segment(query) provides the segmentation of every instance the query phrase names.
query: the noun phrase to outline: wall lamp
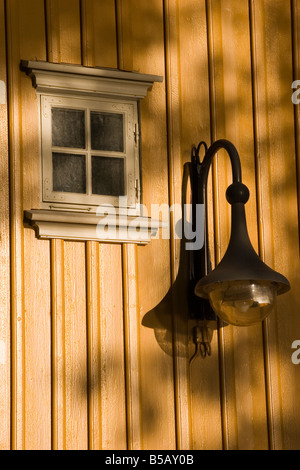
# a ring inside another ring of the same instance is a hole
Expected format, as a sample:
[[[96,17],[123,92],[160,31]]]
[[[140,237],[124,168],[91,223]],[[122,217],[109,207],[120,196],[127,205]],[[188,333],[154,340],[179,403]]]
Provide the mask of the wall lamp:
[[[264,320],[272,310],[276,301],[276,296],[287,292],[290,288],[289,282],[284,276],[268,267],[257,255],[250,241],[246,224],[245,205],[249,198],[249,190],[242,182],[242,176],[240,158],[234,145],[226,140],[218,140],[208,148],[205,142],[201,142],[197,147],[193,146],[190,167],[193,217],[196,213],[195,210],[196,204],[204,204],[205,210],[205,229],[204,244],[201,250],[193,252],[190,271],[191,301],[191,318],[211,320],[216,315],[227,324],[231,324],[239,326],[248,326]],[[226,253],[215,269],[211,270],[208,242],[207,217],[207,183],[209,170],[214,156],[219,149],[225,149],[230,157],[233,183],[227,188],[226,198],[231,206],[231,234],[229,243]],[[199,152],[202,145],[205,149],[205,155],[200,163]]]

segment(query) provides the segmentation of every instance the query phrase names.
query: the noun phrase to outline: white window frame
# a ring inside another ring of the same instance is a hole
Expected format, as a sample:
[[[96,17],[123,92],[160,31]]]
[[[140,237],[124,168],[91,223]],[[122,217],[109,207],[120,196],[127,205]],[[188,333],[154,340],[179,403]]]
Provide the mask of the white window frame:
[[[96,99],[74,96],[57,96],[44,94],[40,96],[41,116],[41,155],[42,187],[41,208],[84,210],[95,212],[99,205],[107,206],[108,213],[111,206],[121,209],[128,208],[133,213],[138,214],[140,202],[140,181],[138,123],[138,115],[137,102],[133,100],[120,100],[96,97]],[[85,111],[86,126],[86,149],[77,149],[56,147],[52,147],[52,125],[51,112],[53,107],[71,109],[80,109]],[[86,156],[86,170],[87,194],[53,191],[52,152],[72,153]],[[123,115],[123,124],[124,152],[91,150],[89,143],[89,131],[90,127],[89,116],[91,111],[109,112]],[[91,163],[91,156],[101,156],[124,158],[125,193],[123,196],[93,195],[91,188],[91,178],[92,174]]]

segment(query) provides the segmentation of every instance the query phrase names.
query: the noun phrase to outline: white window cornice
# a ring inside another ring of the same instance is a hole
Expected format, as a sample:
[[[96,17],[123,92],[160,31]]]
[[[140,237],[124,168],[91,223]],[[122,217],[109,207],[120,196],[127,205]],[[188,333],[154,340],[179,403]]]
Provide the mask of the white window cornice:
[[[139,99],[144,98],[155,82],[163,82],[163,76],[144,74],[138,73],[106,68],[94,68],[77,65],[61,64],[57,64],[40,61],[31,61],[21,60],[21,68],[33,80],[33,85],[38,93],[66,93],[95,96],[100,95]]]
[[[48,239],[55,238],[73,241],[81,241],[90,240],[102,242],[117,243],[133,243],[143,245],[148,244],[152,238],[156,237],[159,228],[165,228],[166,224],[147,217],[139,216],[114,215],[108,214],[102,216],[94,214],[83,214],[79,212],[69,212],[46,210],[29,210],[24,213],[26,223],[35,230],[37,238],[42,239]]]

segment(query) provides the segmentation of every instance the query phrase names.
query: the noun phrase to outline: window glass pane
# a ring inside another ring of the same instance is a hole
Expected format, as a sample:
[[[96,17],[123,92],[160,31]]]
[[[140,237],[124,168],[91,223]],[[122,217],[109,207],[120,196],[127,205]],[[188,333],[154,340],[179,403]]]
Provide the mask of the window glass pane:
[[[53,171],[53,191],[79,193],[86,193],[86,166],[85,155],[57,153],[52,153]]]
[[[59,147],[76,148],[85,149],[85,111],[83,110],[62,108],[58,108],[52,107],[52,145]]]
[[[109,113],[91,111],[91,145],[93,150],[113,151],[122,152],[124,151],[123,133],[123,114]]]
[[[122,158],[101,157],[97,156],[92,156],[92,193],[95,194],[102,195],[121,196],[125,195],[124,172],[124,159]]]

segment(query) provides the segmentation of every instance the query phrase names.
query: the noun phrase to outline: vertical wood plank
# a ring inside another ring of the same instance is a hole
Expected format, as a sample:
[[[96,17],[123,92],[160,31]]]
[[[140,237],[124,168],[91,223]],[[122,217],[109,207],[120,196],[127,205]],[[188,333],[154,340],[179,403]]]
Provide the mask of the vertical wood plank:
[[[123,245],[123,287],[124,309],[125,366],[126,386],[127,424],[127,446],[129,450],[141,450],[143,447],[142,432],[141,399],[142,399],[141,392],[140,378],[141,370],[140,356],[141,352],[139,324],[139,302],[137,288],[137,254],[135,245]]]
[[[108,2],[105,0],[82,0],[81,4],[82,34],[82,53],[84,65],[93,67],[97,66],[117,68],[117,54],[116,49],[117,45],[116,30],[116,25],[115,2]]]
[[[118,66],[119,68],[125,70],[133,71],[133,56],[131,47],[132,45],[132,18],[130,5],[127,0],[126,1],[120,0],[116,0],[116,11],[117,33]]]
[[[99,244],[95,242],[87,242],[87,251],[86,255],[87,273],[88,341],[88,358],[90,386],[89,391],[89,448],[94,449],[125,449],[127,444],[126,433],[126,424],[124,366],[124,339],[123,316],[122,277],[122,253],[120,245]],[[82,5],[82,61],[85,66],[117,67],[116,30],[116,15],[114,2],[83,0]]]
[[[51,292],[52,314],[52,391],[52,450],[66,449],[66,445],[65,408],[64,389],[65,391],[65,331],[64,327],[65,323],[65,310],[64,287],[64,244],[62,240],[57,240],[53,239],[51,242]]]
[[[102,448],[102,435],[103,437],[102,422],[101,381],[101,376],[100,372],[102,369],[101,332],[102,334],[101,323],[100,300],[101,295],[98,277],[99,277],[99,246],[97,243],[89,242],[86,245],[86,264],[87,286],[87,322],[88,356],[88,406],[89,428],[89,449],[93,450]]]
[[[299,375],[291,359],[291,345],[299,328],[299,322],[297,292],[299,283],[299,258],[298,219],[294,122],[294,111],[291,99],[293,72],[291,33],[292,29],[291,12],[284,1],[273,2],[266,1],[251,2],[252,14],[253,48],[253,59],[255,74],[254,93],[256,113],[255,118],[257,157],[257,174],[259,193],[260,246],[264,258],[269,265],[287,276],[291,284],[291,292],[278,299],[276,310],[265,324],[267,394],[269,422],[269,440],[271,449],[299,449],[299,408],[297,404],[297,390],[299,386]]]
[[[246,207],[248,227],[253,246],[257,246],[255,163],[254,159],[251,90],[251,74],[249,21],[248,1],[241,1],[238,5],[230,0],[208,2],[211,40],[210,44],[211,84],[211,96],[214,101],[211,106],[214,138],[226,138],[234,143],[240,154],[243,171],[243,180],[250,190],[251,198]],[[230,449],[263,449],[268,447],[267,430],[267,419],[265,411],[265,399],[263,349],[263,341],[261,325],[256,325],[250,328],[244,329],[227,326],[220,329],[220,346],[224,447]],[[227,247],[230,227],[229,207],[224,197],[227,186],[231,183],[231,171],[228,158],[224,152],[219,152],[214,169],[215,209],[216,258],[219,262]],[[245,45],[242,49],[239,44]],[[224,46],[230,43],[230,47]],[[244,92],[248,89],[249,93]]]
[[[20,321],[23,310],[23,298],[22,271],[19,267],[19,263],[23,256],[22,251],[23,233],[20,221],[22,214],[20,209],[21,193],[20,169],[18,164],[17,155],[21,157],[20,148],[20,112],[18,106],[18,101],[16,91],[20,93],[20,78],[17,72],[15,55],[20,56],[18,41],[19,41],[19,32],[16,26],[17,22],[17,13],[11,2],[6,11],[7,31],[8,73],[9,123],[10,166],[11,178],[10,176],[11,193],[10,199],[11,209],[11,287],[12,291],[11,302],[11,335],[12,370],[11,413],[11,421],[12,449],[23,449],[23,404],[24,394],[22,393],[23,371],[22,351],[23,341],[23,329]]]
[[[88,356],[90,389],[89,394],[89,437],[90,449],[126,449],[126,420],[124,370],[124,349],[123,330],[121,253],[120,246],[109,245],[94,243],[87,243],[87,258],[88,344],[89,355]]]
[[[181,123],[181,76],[179,42],[180,31],[179,26],[180,11],[177,1],[164,1],[165,36],[166,76],[168,132],[169,176],[170,205],[181,204],[182,166],[182,152],[183,148]],[[178,218],[172,211],[170,219],[171,231],[171,269],[172,283],[176,283],[177,288],[173,290],[173,302],[172,306],[174,331],[174,366],[176,429],[176,448],[181,449],[189,449],[191,445],[191,425],[190,394],[188,375],[188,345],[186,340],[188,335],[187,318],[183,318],[183,313],[186,309],[180,294],[181,287],[178,281],[179,271],[182,272],[184,266],[180,265],[181,259],[181,241],[175,239],[176,222],[180,221],[181,213]]]
[[[53,445],[55,449],[88,449],[88,381],[87,356],[86,290],[86,246],[83,242],[76,243],[53,240],[51,245],[52,263],[52,303],[53,307],[52,316],[53,349],[52,360],[53,381],[54,385],[52,402],[53,406]],[[54,0],[46,0],[46,9],[48,61],[81,64],[81,30],[80,1],[68,0],[64,2],[58,2]]]
[[[31,230],[23,229],[23,210],[36,207],[39,202],[39,181],[38,120],[37,100],[31,82],[19,69],[20,60],[24,58],[45,60],[44,1],[33,0],[25,4],[14,1],[7,2],[8,69],[9,75],[9,110],[11,202],[12,318],[12,353],[13,357],[12,370],[12,449],[47,449],[51,447],[50,342],[50,286],[49,243],[38,241]]]
[[[65,319],[64,278],[64,240],[54,239],[51,242],[51,294],[52,316],[52,383],[52,449],[57,450],[66,449],[65,403],[64,397],[65,385],[65,335],[64,331]],[[50,62],[58,62],[60,58],[60,49],[57,39],[57,31],[53,26],[54,3],[46,2],[46,6],[47,46],[47,60]]]
[[[136,335],[140,342],[139,358],[134,358],[134,364],[140,363],[140,369],[133,369],[134,374],[139,373],[139,378],[135,374],[132,384],[136,387],[131,392],[132,397],[141,395],[140,410],[133,401],[135,424],[131,423],[134,429],[140,429],[141,434],[139,438],[142,449],[171,449],[175,447],[173,371],[172,356],[163,351],[155,337],[155,328],[148,328],[142,325],[143,317],[158,306],[170,290],[170,263],[169,240],[153,240],[148,247],[125,247],[127,260],[131,257],[136,249],[137,263],[135,273],[127,272],[127,283],[136,277],[139,305],[127,298],[127,310],[132,310],[130,318],[134,325],[126,333]],[[147,73],[164,75],[164,54],[163,11],[161,2],[157,1],[148,4],[126,1],[118,2],[118,13],[119,67]],[[148,208],[149,216],[151,203],[168,203],[168,169],[166,139],[166,116],[164,86],[156,84],[151,93],[141,104],[143,197],[143,202]],[[170,315],[167,315],[166,332],[171,332]],[[134,267],[134,260],[130,260],[130,267]],[[137,317],[139,328],[134,327]],[[131,344],[135,344],[135,339],[131,336]],[[135,306],[135,313],[130,306]]]
[[[181,119],[182,165],[190,159],[191,145],[203,140],[210,144],[210,126],[209,77],[207,43],[208,37],[206,4],[193,1],[184,4],[179,12],[179,37],[179,44],[178,48],[181,69],[180,82],[181,103],[180,110]],[[189,373],[191,404],[192,434],[192,449],[218,449],[222,448],[221,417],[220,403],[217,398],[220,394],[218,352],[218,334],[215,330],[212,342],[212,356],[203,360],[199,357],[189,365]],[[189,341],[188,360],[194,352],[194,347],[191,343],[193,322],[189,320]],[[209,222],[209,229],[210,245],[213,241],[213,223]],[[208,212],[212,217],[212,197],[209,193],[209,205]],[[193,63],[192,69],[187,65]],[[199,83],[200,77],[202,82],[200,88]],[[185,54],[187,50],[191,50],[189,54]]]
[[[299,80],[300,74],[300,49],[299,45],[300,37],[300,6],[298,0],[292,0],[291,4],[292,26],[292,37],[293,59],[293,81]],[[300,106],[295,104],[294,109],[294,118],[295,124],[294,128],[295,136],[296,163],[297,171],[297,180],[298,202],[298,226],[300,222]],[[295,89],[292,90],[294,93]]]
[[[79,64],[81,63],[81,50],[80,17],[80,0],[46,0],[47,24],[48,33],[47,38],[48,52],[51,62]]]
[[[64,313],[65,321],[64,328],[65,350],[65,408],[66,450],[71,450],[76,449],[83,450],[88,448],[88,427],[87,392],[88,388],[87,367],[87,336],[86,313],[86,278],[85,247],[84,243],[64,242]]]
[[[1,89],[0,94],[0,169],[2,188],[1,195],[0,218],[0,272],[1,284],[0,307],[1,314],[0,319],[0,419],[1,423],[0,436],[0,450],[6,450],[10,449],[10,378],[10,303],[10,242],[9,238],[10,234],[9,219],[9,174],[8,151],[8,129],[7,106],[7,77],[6,54],[6,35],[5,18],[4,1],[0,1],[0,85]]]
[[[137,266],[136,259],[137,255],[136,246],[132,245],[123,245],[122,249],[123,273],[123,294],[125,362],[126,394],[127,437],[127,448],[130,450],[138,450],[142,449],[141,413],[140,405],[141,396],[140,393],[140,340],[138,322],[138,308],[139,308],[137,296]],[[117,46],[118,68],[132,70],[131,31],[130,33],[131,23],[130,6],[128,2],[117,0],[116,5],[117,39]]]
[[[201,140],[210,141],[209,91],[208,74],[206,10],[205,3],[189,1],[182,4],[177,1],[170,1],[165,3],[166,33],[166,59],[168,102],[168,140],[170,187],[170,201],[181,205],[181,189],[184,164],[189,161],[192,144],[197,144]],[[175,375],[177,395],[177,443],[179,449],[217,449],[222,447],[218,375],[218,353],[217,334],[214,334],[212,347],[214,355],[204,361],[200,357],[189,366],[189,359],[194,352],[191,342],[191,333],[194,323],[188,320],[188,312],[187,299],[183,299],[182,292],[186,291],[188,275],[184,267],[184,260],[188,254],[184,252],[184,246],[178,239],[172,246],[172,271],[174,306],[174,347]],[[198,86],[201,76],[201,87]]]

